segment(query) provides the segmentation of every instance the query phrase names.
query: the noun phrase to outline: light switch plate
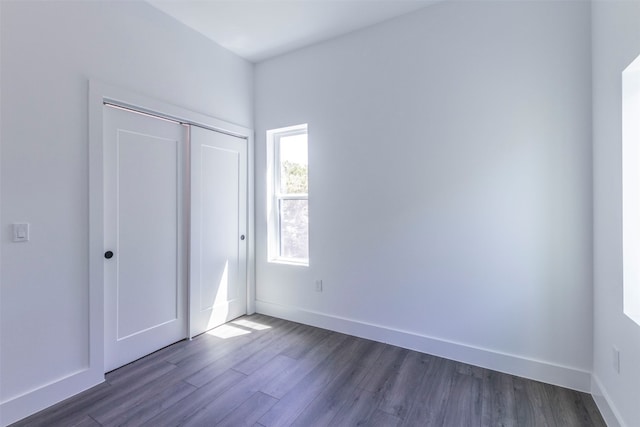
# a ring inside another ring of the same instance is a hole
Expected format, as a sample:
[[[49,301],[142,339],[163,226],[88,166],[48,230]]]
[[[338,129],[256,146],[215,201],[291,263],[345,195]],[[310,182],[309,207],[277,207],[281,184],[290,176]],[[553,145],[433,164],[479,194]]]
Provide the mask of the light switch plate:
[[[13,242],[25,242],[29,240],[29,223],[14,223],[13,226]]]

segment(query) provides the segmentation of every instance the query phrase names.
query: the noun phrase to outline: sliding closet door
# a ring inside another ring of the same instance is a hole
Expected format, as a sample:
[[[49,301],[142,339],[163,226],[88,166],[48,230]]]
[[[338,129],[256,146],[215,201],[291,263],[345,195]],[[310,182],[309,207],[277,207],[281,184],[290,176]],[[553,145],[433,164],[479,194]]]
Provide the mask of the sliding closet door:
[[[190,267],[190,336],[194,336],[245,314],[247,309],[247,237],[247,184],[247,140],[241,138],[193,126],[190,131],[191,161],[191,220]]]
[[[187,284],[186,277],[186,230],[184,218],[184,172],[187,128],[178,123],[122,109],[104,106],[104,229],[105,341],[105,371],[109,371],[182,339],[187,336],[186,309]]]

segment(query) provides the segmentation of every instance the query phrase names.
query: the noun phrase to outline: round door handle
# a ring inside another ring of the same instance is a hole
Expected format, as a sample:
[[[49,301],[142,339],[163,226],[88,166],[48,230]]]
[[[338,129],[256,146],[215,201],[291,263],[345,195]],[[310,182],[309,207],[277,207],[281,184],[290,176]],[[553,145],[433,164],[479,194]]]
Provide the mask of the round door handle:
[[[245,235],[241,235],[240,238],[240,240],[245,240]]]
[[[114,255],[112,251],[106,251],[104,255],[105,258],[107,259],[111,259],[113,256]]]

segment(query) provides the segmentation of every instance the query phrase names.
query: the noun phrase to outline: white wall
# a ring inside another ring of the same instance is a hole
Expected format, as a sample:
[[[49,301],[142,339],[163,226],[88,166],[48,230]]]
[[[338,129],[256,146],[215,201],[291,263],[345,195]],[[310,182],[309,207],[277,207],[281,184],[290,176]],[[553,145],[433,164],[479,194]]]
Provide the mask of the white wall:
[[[593,364],[595,398],[624,425],[639,425],[640,328],[622,314],[620,147],[620,72],[640,51],[640,4],[631,1],[593,3],[593,166],[594,246],[591,241],[590,60],[589,5],[583,2],[448,3],[260,64],[256,69],[258,310],[582,389],[592,367],[592,308],[594,315]],[[34,409],[28,399],[35,389],[54,390],[53,400],[77,392],[65,379],[86,368],[88,357],[88,206],[87,79],[95,78],[244,126],[252,126],[252,74],[250,65],[140,2],[0,2],[1,147],[0,268],[0,426]],[[266,263],[264,134],[267,129],[309,122],[311,191],[311,265],[308,269]],[[32,234],[30,243],[10,243],[10,223],[30,221]],[[621,375],[612,371],[611,346],[621,349]],[[324,293],[313,292],[315,278],[324,279]]]
[[[2,237],[1,246],[1,347],[0,425],[30,413],[42,405],[72,394],[87,385],[72,381],[77,373],[87,369],[89,341],[88,284],[89,280],[88,189],[88,79],[93,78],[230,122],[252,127],[253,66],[190,30],[143,2],[48,2],[0,2],[1,20],[2,127],[1,200]],[[10,223],[23,221],[31,223],[31,240],[27,243],[11,243]]]
[[[444,2],[399,19],[258,64],[255,73],[256,157],[257,311],[331,328],[587,391],[592,363],[591,104],[590,4],[586,2],[483,2]],[[265,130],[308,122],[309,126],[310,212],[310,268],[267,264],[265,189]],[[314,293],[314,279],[324,279],[324,293]]]
[[[621,155],[622,133],[622,92],[621,82],[622,72],[640,53],[640,3],[631,1],[621,2],[610,2],[596,1],[593,5],[593,106],[594,242],[594,383],[594,394],[605,415],[616,415],[620,423],[629,426],[640,426],[640,327],[623,314],[622,259],[622,159]],[[620,351],[620,375],[614,369],[612,349],[615,345]],[[608,414],[607,403],[613,414]]]

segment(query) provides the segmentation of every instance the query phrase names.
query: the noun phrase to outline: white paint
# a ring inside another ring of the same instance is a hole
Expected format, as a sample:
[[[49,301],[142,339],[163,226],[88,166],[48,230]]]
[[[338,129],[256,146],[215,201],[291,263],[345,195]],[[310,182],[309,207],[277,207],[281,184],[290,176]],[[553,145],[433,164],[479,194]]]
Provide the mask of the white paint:
[[[104,200],[103,160],[105,151],[103,145],[103,103],[107,103],[139,111],[223,133],[227,135],[235,135],[246,141],[245,146],[249,153],[253,152],[253,133],[250,129],[232,124],[123,89],[96,81],[91,81],[89,94],[90,134],[90,243],[91,331],[91,369],[102,378],[103,366],[103,329],[104,269],[103,257],[105,242],[102,211]],[[254,266],[251,258],[247,265],[247,313],[253,313],[255,308],[253,301],[255,293]],[[248,235],[253,235],[253,205],[251,201],[253,197],[252,173],[248,173],[249,178],[248,182],[247,203],[249,209],[246,214],[248,218]],[[253,250],[252,241],[248,239],[249,252]],[[251,159],[248,164],[253,165]]]
[[[146,0],[151,4],[179,21],[201,33],[225,48],[251,61],[256,62],[319,42],[423,8],[439,0],[371,0],[349,1],[302,0],[284,1],[240,1]]]
[[[13,226],[13,242],[25,242],[29,241],[29,223],[14,223]]]
[[[282,194],[280,173],[282,161],[288,160],[308,166],[308,146],[307,123],[276,129],[269,129],[266,133],[266,156],[267,160],[266,171],[266,186],[265,190],[267,195],[266,212],[268,227],[267,235],[268,243],[268,258],[269,262],[308,267],[309,262],[308,258],[295,258],[283,256],[281,237],[282,235],[280,205],[283,200],[308,200],[308,194],[298,194],[294,195]],[[283,141],[289,142],[286,150],[282,150]],[[296,145],[303,147],[293,150]]]
[[[190,336],[195,336],[247,313],[247,141],[241,138],[193,126],[190,131],[191,171],[191,206],[190,293]]]
[[[101,287],[89,285],[89,278],[101,277],[103,243],[90,243],[89,206],[97,196],[90,192],[88,160],[90,154],[87,139],[101,138],[102,128],[88,130],[88,79],[92,77],[143,93],[205,115],[241,125],[228,127],[246,130],[252,123],[252,66],[143,2],[0,2],[0,64],[2,79],[2,147],[0,215],[2,219],[0,315],[1,425],[5,425],[94,385],[103,380],[103,363]],[[39,237],[24,245],[13,244],[7,237],[10,224],[27,218]],[[93,179],[91,186],[101,185],[101,179]]]
[[[2,168],[2,145],[4,129],[3,124],[3,117],[2,113],[3,109],[2,96],[3,80],[2,53],[2,33],[0,27],[0,203],[2,200],[3,187]],[[4,240],[3,225],[4,223],[2,219],[3,217],[2,209],[0,207],[0,323],[2,319],[1,311],[3,306],[3,299],[2,284],[3,280],[2,253],[2,243]],[[3,378],[3,365],[2,361],[3,357],[1,347],[3,342],[3,329],[0,325],[0,379]],[[0,425],[3,425],[3,410],[1,402],[0,405]],[[0,26],[2,22],[2,7],[0,4]],[[2,400],[0,390],[0,403]],[[2,386],[0,383],[0,389]]]
[[[623,301],[624,313],[640,326],[640,55],[622,72],[622,187],[623,209]]]
[[[622,84],[623,72],[640,54],[640,3],[617,1],[603,2],[597,1],[592,3],[593,63],[593,200],[594,238],[594,323],[593,374],[597,386],[592,392],[603,414],[613,414],[617,420],[609,425],[636,426],[640,425],[640,337],[640,326],[624,313],[623,301],[624,297],[623,282],[631,270],[623,271],[623,264],[626,260],[623,256],[623,243],[626,251],[628,240],[623,241],[623,217],[625,221],[625,235],[632,230],[627,229],[628,200],[622,198],[626,191],[623,173],[629,172],[623,166],[628,166],[627,150],[631,147],[625,142],[623,148],[623,89]],[[616,373],[611,364],[611,347],[619,348],[620,354],[620,375]]]
[[[351,318],[331,315],[310,310],[302,310],[292,307],[257,301],[257,310],[261,313],[347,334],[394,345],[442,357],[467,363],[472,359],[474,365],[498,371],[507,372],[515,375],[586,392],[590,391],[590,372],[517,355],[499,352],[489,349],[425,335],[413,329],[405,330],[387,327],[383,325],[355,320]]]
[[[591,389],[590,390],[596,404],[605,422],[608,427],[621,427],[620,419],[622,418],[615,408],[609,405],[611,399],[603,388],[596,375],[592,375]]]
[[[185,178],[187,139],[187,128],[178,123],[110,106],[104,106],[104,157],[104,251],[111,250],[115,255],[110,259],[104,259],[105,317],[105,373],[187,337],[186,216]],[[142,164],[154,165],[151,168],[140,168]]]
[[[291,319],[333,325],[318,319],[346,319],[340,327],[358,333],[346,324],[376,325],[366,329],[368,337],[472,363],[581,389],[588,389],[592,343],[591,140],[590,5],[582,2],[444,2],[383,24],[258,64],[256,70],[257,189],[266,188],[265,130],[301,123],[309,124],[310,267],[303,268],[267,263],[265,193],[257,192],[257,298],[259,311],[277,307]],[[319,276],[332,287],[318,294],[310,284]],[[386,331],[411,331],[400,335]]]
[[[256,182],[264,189],[264,130],[309,121],[313,133],[310,146],[311,268],[266,264],[265,220],[259,216],[257,256],[260,309],[402,345],[508,371],[536,371],[578,388],[593,365],[591,391],[609,425],[639,425],[640,335],[637,325],[622,313],[621,72],[640,52],[640,3],[597,0],[592,6],[593,68],[589,64],[588,4],[580,2],[503,2],[475,4],[451,2],[257,66],[256,110],[259,140]],[[101,289],[93,278],[102,274],[102,243],[89,245],[88,205],[102,207],[92,189],[101,185],[101,170],[91,169],[92,182],[87,186],[86,78],[92,76],[245,126],[252,125],[252,67],[143,4],[131,2],[0,2],[1,156],[0,371],[0,426],[101,382],[102,342],[89,337],[102,327]],[[9,224],[26,218],[37,227],[39,237],[27,245],[13,245],[7,237]],[[583,141],[589,141],[590,69],[593,73],[593,214],[591,218],[591,153]],[[330,281],[330,292],[315,293],[309,283],[317,276]],[[611,366],[611,346],[621,349],[621,376]],[[591,219],[593,224],[593,300],[590,294]],[[253,146],[249,144],[249,183],[253,183]],[[92,142],[102,131],[100,123],[89,130]],[[264,213],[264,195],[259,191],[257,205]],[[255,293],[249,286],[249,311]]]

